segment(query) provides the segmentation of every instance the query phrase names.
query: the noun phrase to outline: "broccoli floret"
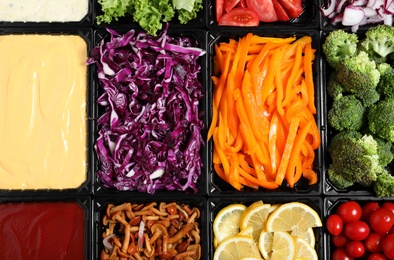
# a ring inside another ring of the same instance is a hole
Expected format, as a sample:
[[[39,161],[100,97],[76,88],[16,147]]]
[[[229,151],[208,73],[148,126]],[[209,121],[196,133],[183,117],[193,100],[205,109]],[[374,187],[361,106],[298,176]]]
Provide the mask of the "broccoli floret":
[[[390,65],[386,63],[381,63],[383,64],[379,64],[378,69],[380,73],[380,80],[376,88],[379,94],[384,98],[394,98],[394,68],[390,66]]]
[[[350,130],[357,131],[361,129],[364,123],[364,116],[366,111],[360,100],[359,100],[353,95],[347,95],[340,98],[335,99],[332,106],[328,112],[328,121],[331,126],[335,129],[340,131],[345,130]]]
[[[332,98],[335,100],[336,99],[342,97],[342,94],[344,91],[343,85],[337,80],[337,74],[336,72],[332,72],[329,77],[327,84],[327,94]]]
[[[369,54],[372,59],[379,63],[386,62],[386,58],[392,53],[394,53],[394,27],[388,25],[380,24],[379,25],[372,27],[367,30],[365,34],[366,38],[360,41],[360,48]]]
[[[394,196],[394,176],[390,175],[387,171],[383,171],[382,173],[378,175],[376,180],[374,183],[374,190],[377,196],[380,197],[390,197]]]
[[[394,158],[393,149],[392,143],[384,140],[380,138],[376,137],[374,137],[377,143],[377,153],[379,157],[379,163],[382,167],[386,167],[393,159]]]
[[[360,133],[352,131],[343,131],[334,136],[329,146],[329,151],[332,161],[331,169],[335,172],[343,177],[346,181],[357,183],[364,186],[370,187],[376,179],[377,175],[381,173],[383,169],[379,164],[379,158],[377,152],[377,143],[372,135],[361,135]]]
[[[330,66],[334,68],[338,68],[340,61],[346,57],[353,56],[357,53],[357,46],[359,41],[357,35],[353,33],[348,33],[343,30],[335,30],[330,32],[322,46],[323,51],[326,57],[326,60]]]
[[[380,95],[377,91],[376,89],[367,89],[364,91],[362,91],[355,93],[355,95],[362,103],[365,107],[369,107],[374,104],[380,100]]]
[[[384,99],[371,106],[367,114],[368,123],[369,129],[373,134],[387,141],[394,142],[394,99]]]
[[[348,180],[340,173],[342,172],[336,172],[333,168],[331,164],[329,168],[327,171],[329,180],[336,188],[340,189],[344,189],[354,185],[354,182]]]
[[[343,85],[346,92],[354,93],[355,94],[359,93],[363,93],[372,89],[376,89],[380,79],[380,74],[378,70],[374,61],[370,59],[367,53],[360,51],[357,55],[349,57],[345,57],[339,64],[337,80]]]

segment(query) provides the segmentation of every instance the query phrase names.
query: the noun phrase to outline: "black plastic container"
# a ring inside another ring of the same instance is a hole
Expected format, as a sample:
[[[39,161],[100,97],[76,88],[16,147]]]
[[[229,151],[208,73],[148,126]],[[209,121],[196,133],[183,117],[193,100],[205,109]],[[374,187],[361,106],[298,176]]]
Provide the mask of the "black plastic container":
[[[288,29],[294,26],[294,29],[301,28],[318,28],[319,22],[318,9],[316,8],[317,0],[302,0],[303,11],[297,18],[293,18],[288,21],[266,22],[260,22],[258,26],[254,27],[250,27],[250,29],[268,30],[273,29]],[[243,27],[231,26],[219,26],[216,17],[216,2],[213,0],[207,0],[207,16],[206,18],[207,28],[216,30],[217,29],[230,30],[239,29],[243,30],[247,28]]]
[[[209,232],[209,236],[211,239],[209,242],[209,259],[213,259],[214,251],[215,250],[213,238],[214,238],[213,231],[213,223],[216,216],[221,209],[232,204],[244,204],[246,207],[257,201],[261,200],[267,204],[282,204],[295,201],[303,203],[309,206],[315,210],[319,215],[322,220],[323,216],[323,201],[321,197],[317,196],[292,198],[288,197],[268,197],[256,198],[258,197],[244,197],[240,198],[232,197],[224,197],[208,198],[208,212]],[[328,259],[323,257],[324,246],[323,239],[323,228],[319,227],[313,228],[316,241],[315,244],[315,249],[319,259]]]
[[[369,202],[377,202],[381,207],[384,202],[394,202],[393,198],[379,198],[372,196],[346,196],[348,197],[340,196],[335,196],[331,197],[326,197],[324,200],[324,213],[323,226],[325,227],[325,224],[329,215],[334,214],[339,205],[345,202],[350,201],[355,201],[360,204],[361,207]],[[331,256],[336,247],[331,241],[330,235],[325,228],[324,233],[324,253],[325,259],[331,259]]]
[[[208,215],[207,208],[207,198],[200,196],[190,196],[181,198],[180,196],[164,196],[142,197],[138,197],[122,196],[123,194],[114,198],[96,198],[93,203],[94,205],[94,211],[93,218],[94,230],[93,241],[94,259],[99,259],[100,253],[104,248],[102,236],[103,232],[105,232],[105,227],[102,222],[103,217],[106,215],[106,211],[108,204],[119,205],[126,202],[129,202],[133,204],[143,204],[156,203],[157,208],[161,202],[168,203],[174,202],[179,205],[184,204],[192,208],[197,208],[200,212],[200,216],[197,221],[200,231],[201,259],[210,259],[208,251],[210,247],[209,240],[208,220],[207,219]]]
[[[18,196],[25,197],[63,195],[68,195],[91,194],[93,186],[92,180],[93,164],[92,150],[93,144],[93,119],[93,108],[94,100],[90,99],[93,97],[92,78],[92,72],[91,68],[87,68],[86,83],[87,83],[86,90],[86,119],[87,117],[86,128],[87,131],[86,136],[86,160],[87,164],[86,171],[86,179],[79,187],[68,189],[38,189],[34,190],[30,189],[21,190],[15,189],[0,190],[0,196]],[[72,35],[79,36],[86,42],[87,50],[86,49],[87,56],[92,45],[93,34],[91,28],[52,28],[39,27],[35,28],[0,28],[0,35],[25,35],[23,34],[30,35],[34,34],[41,35]]]
[[[95,18],[94,13],[94,5],[96,1],[97,0],[85,0],[88,1],[88,11],[86,15],[80,21],[64,22],[18,22],[0,21],[0,28],[3,27],[8,27],[29,28],[34,28],[51,27],[55,28],[62,27],[91,27],[94,23]]]
[[[208,193],[212,196],[222,196],[226,195],[239,196],[287,196],[291,194],[291,196],[298,195],[317,195],[321,194],[321,183],[323,176],[324,167],[323,163],[324,145],[323,141],[325,127],[322,123],[324,116],[322,112],[325,97],[322,92],[320,69],[320,48],[319,31],[311,29],[311,30],[294,31],[288,30],[252,30],[248,31],[244,30],[226,31],[210,30],[208,34],[208,71],[209,75],[213,75],[213,58],[215,54],[214,45],[220,42],[228,42],[229,39],[237,39],[245,36],[249,31],[256,35],[270,37],[295,37],[299,38],[308,35],[312,37],[312,48],[316,50],[316,57],[312,66],[315,90],[315,103],[317,112],[315,116],[316,123],[319,129],[322,141],[322,145],[315,151],[314,169],[318,176],[318,182],[313,185],[309,185],[307,180],[303,178],[296,184],[294,188],[286,187],[283,185],[277,189],[273,190],[263,189],[254,190],[246,188],[242,191],[238,191],[220,178],[214,171],[212,161],[213,141],[209,140],[209,159],[208,164],[209,168]],[[212,114],[212,104],[213,86],[212,81],[208,78],[209,94],[209,122],[211,122]]]
[[[37,196],[20,198],[22,197],[0,197],[0,205],[8,205],[11,207],[16,204],[20,204],[27,205],[37,203],[41,205],[48,203],[75,203],[75,206],[80,206],[83,211],[83,219],[84,225],[83,230],[74,233],[83,234],[84,238],[84,259],[92,259],[92,234],[93,230],[92,219],[92,212],[91,198],[87,196],[63,195],[59,196],[55,195],[56,196]],[[37,228],[37,223],[44,220],[47,216],[44,210],[41,214],[36,215],[36,219],[31,219],[29,230],[25,230],[25,234],[27,235],[31,232],[38,231],[38,233],[30,234],[33,236],[42,237],[43,240],[44,235],[39,234],[39,231],[45,231],[40,229],[39,225]],[[9,230],[15,229],[16,233],[20,232],[19,227],[27,224],[23,223],[18,224],[18,219],[10,219],[5,216],[2,222],[3,226],[9,228]],[[55,223],[67,222],[71,218],[59,214],[58,218]],[[47,240],[36,241],[38,247],[40,242],[54,244],[57,242],[51,242]],[[9,259],[10,255],[6,256],[2,254],[5,253],[0,250],[0,257]],[[11,255],[13,259],[18,259],[17,252],[15,252],[15,255]],[[63,223],[69,226],[73,226],[73,223]],[[30,248],[29,255],[33,256],[31,250],[34,248]],[[74,212],[70,213],[72,219],[74,217]],[[63,236],[65,235],[59,232],[58,236]],[[53,226],[53,223],[46,224]],[[25,246],[21,245],[21,250]],[[56,232],[62,229],[54,230]],[[67,259],[66,257],[61,259]],[[33,247],[37,245],[32,245]],[[9,235],[11,235],[12,231]]]
[[[207,111],[208,104],[207,99],[207,94],[206,92],[204,98],[200,100],[199,111],[203,113],[202,119],[204,124],[204,128],[202,131],[202,136],[204,144],[201,146],[200,153],[203,165],[201,171],[201,175],[196,184],[198,189],[199,190],[195,193],[189,190],[185,191],[177,191],[157,190],[154,194],[169,195],[177,195],[182,196],[186,194],[193,195],[207,195],[207,159],[208,155],[207,146],[205,139],[208,124]],[[110,196],[119,194],[119,192],[135,196],[149,196],[149,193],[134,191],[119,191],[114,188],[108,188],[97,178],[95,174],[98,168],[99,164],[97,157],[93,150],[94,164],[94,180],[94,193],[98,196]],[[188,37],[197,40],[199,48],[206,50],[206,31],[201,29],[187,29],[189,30],[173,29],[169,28],[168,35],[172,37]],[[207,53],[201,57],[198,58],[199,65],[201,66],[201,70],[198,76],[198,78],[204,89],[207,89],[207,73],[206,75],[207,67],[206,61],[207,59]],[[96,47],[99,44],[101,40],[109,40],[109,33],[103,28],[97,28],[94,33],[94,42]],[[99,85],[96,69],[96,66],[92,65],[94,71],[93,84],[94,92],[93,96],[95,100],[104,92]],[[97,119],[104,113],[104,108],[96,103],[94,118]],[[122,34],[132,29],[139,33],[139,30],[135,28],[131,28],[127,29],[123,28],[113,29]],[[94,143],[98,136],[98,128],[95,120],[94,133]]]

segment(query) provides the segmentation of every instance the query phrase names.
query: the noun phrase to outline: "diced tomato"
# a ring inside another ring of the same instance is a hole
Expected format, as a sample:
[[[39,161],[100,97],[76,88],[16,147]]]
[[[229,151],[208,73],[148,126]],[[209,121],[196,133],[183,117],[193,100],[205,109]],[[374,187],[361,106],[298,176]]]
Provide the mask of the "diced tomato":
[[[225,10],[227,13],[231,11],[240,1],[241,0],[226,0],[224,6]]]
[[[296,18],[302,13],[303,9],[302,4],[302,0],[278,0],[279,2],[286,11],[286,12],[290,18]]]
[[[259,19],[256,13],[253,11],[247,8],[243,8],[239,7],[240,8],[234,8],[231,12],[227,13],[224,14],[219,21],[219,26],[242,26],[240,27],[257,26],[259,23]]]
[[[278,1],[279,0],[272,0],[273,4],[278,20],[279,21],[286,21],[290,20],[290,18],[282,6]]]
[[[240,0],[237,5],[237,7],[245,7],[243,8],[247,7],[246,0]]]
[[[220,18],[223,16],[224,12],[224,0],[216,0],[215,4],[216,16],[216,21],[219,22]]]
[[[272,0],[246,0],[247,6],[252,10],[256,12],[261,22],[273,22],[278,20],[273,4]]]

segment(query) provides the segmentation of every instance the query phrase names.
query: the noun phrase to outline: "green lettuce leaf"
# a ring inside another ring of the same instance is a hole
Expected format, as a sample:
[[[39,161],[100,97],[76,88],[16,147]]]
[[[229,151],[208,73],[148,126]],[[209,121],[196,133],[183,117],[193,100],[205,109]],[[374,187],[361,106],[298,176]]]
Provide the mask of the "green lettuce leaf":
[[[195,0],[193,8],[192,12],[191,10],[190,12],[185,9],[181,9],[177,10],[178,12],[178,18],[181,24],[185,24],[187,23],[191,20],[196,18],[199,11],[203,9],[203,4],[202,0]],[[183,0],[185,1],[187,0]]]
[[[194,6],[195,0],[174,0],[172,1],[174,9],[180,10],[181,9],[187,10],[188,12],[192,12]]]
[[[118,18],[123,17],[128,13],[131,6],[131,1],[129,0],[98,0],[98,2],[101,6],[101,11],[102,9],[103,14],[96,17],[97,21],[97,25],[103,22],[106,23],[111,23],[113,20],[118,21]]]

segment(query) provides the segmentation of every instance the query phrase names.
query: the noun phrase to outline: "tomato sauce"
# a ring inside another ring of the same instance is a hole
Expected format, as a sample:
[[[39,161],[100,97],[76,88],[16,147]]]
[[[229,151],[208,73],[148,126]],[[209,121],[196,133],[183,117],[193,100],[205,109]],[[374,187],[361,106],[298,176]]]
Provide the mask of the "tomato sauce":
[[[74,260],[85,259],[85,233],[84,210],[77,202],[13,202],[0,204],[0,259],[27,260],[25,259],[36,260],[46,259],[67,260]]]

